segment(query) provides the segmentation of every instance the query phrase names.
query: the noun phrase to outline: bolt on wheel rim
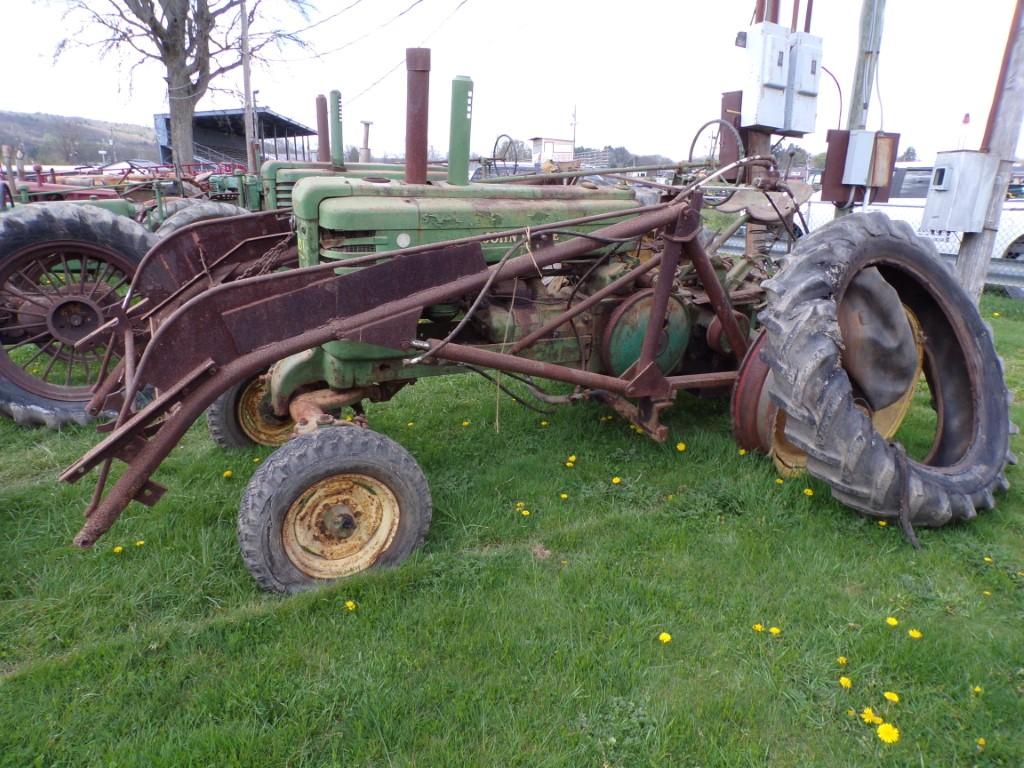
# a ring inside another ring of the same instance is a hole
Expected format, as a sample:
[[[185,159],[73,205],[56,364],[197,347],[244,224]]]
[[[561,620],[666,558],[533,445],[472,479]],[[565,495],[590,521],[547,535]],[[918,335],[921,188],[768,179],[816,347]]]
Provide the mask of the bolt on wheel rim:
[[[360,474],[341,474],[328,477],[307,487],[290,506],[283,521],[282,540],[285,554],[299,570],[312,578],[335,579],[361,572],[374,565],[391,544],[397,531],[400,515],[398,501],[389,488],[376,478]]]
[[[104,358],[107,354],[108,339],[98,340],[76,350],[75,344],[113,317],[114,310],[121,302],[130,282],[135,264],[115,251],[98,245],[72,241],[62,241],[31,246],[11,255],[0,267],[0,374],[28,392],[57,400],[85,401],[100,377]],[[115,365],[120,356],[111,350],[109,366]]]

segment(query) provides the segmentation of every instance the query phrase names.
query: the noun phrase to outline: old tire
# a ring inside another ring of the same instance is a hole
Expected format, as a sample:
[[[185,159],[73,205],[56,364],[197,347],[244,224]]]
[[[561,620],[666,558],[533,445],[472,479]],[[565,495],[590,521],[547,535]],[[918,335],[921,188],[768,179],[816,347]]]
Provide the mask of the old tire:
[[[198,222],[249,214],[247,209],[229,203],[212,201],[204,201],[178,211],[164,220],[156,231],[157,238],[162,238],[187,226]]]
[[[427,482],[418,464],[404,448],[383,435],[354,426],[338,426],[302,435],[281,446],[254,474],[243,497],[238,518],[238,539],[244,562],[261,588],[272,592],[293,593],[313,588],[371,568],[396,565],[410,555],[424,540],[431,518],[431,500]]]
[[[175,198],[164,203],[163,217],[160,216],[158,206],[154,206],[148,210],[142,221],[143,226],[148,230],[152,232],[156,232],[162,224],[175,214],[185,209],[204,202],[202,198]]]
[[[105,346],[98,342],[86,350],[73,350],[74,344],[91,330],[110,319],[141,258],[156,241],[138,222],[94,206],[58,202],[23,206],[0,217],[0,411],[21,424],[57,427],[72,423],[84,424],[91,419],[83,410],[99,372],[99,358]]]
[[[952,273],[940,261],[931,243],[917,237],[906,223],[891,221],[881,213],[849,215],[803,238],[778,275],[765,283],[770,307],[763,317],[768,336],[764,356],[771,369],[770,396],[786,414],[785,436],[808,455],[807,471],[830,485],[835,498],[856,510],[875,517],[897,518],[905,498],[912,524],[931,527],[976,516],[976,510],[994,507],[993,492],[1008,488],[1003,469],[1010,459],[1008,396],[990,330]],[[868,414],[855,404],[850,379],[841,365],[842,340],[837,319],[837,306],[855,274],[873,265],[898,292],[900,300],[920,321],[925,334],[925,373],[938,414],[935,438],[929,455],[920,462],[905,457],[900,446],[883,440],[873,428]]]
[[[249,448],[256,445],[279,446],[291,438],[294,424],[290,418],[280,419],[271,411],[267,398],[266,383],[262,374],[235,385],[221,395],[207,410],[206,414],[208,431],[216,444],[225,449]]]

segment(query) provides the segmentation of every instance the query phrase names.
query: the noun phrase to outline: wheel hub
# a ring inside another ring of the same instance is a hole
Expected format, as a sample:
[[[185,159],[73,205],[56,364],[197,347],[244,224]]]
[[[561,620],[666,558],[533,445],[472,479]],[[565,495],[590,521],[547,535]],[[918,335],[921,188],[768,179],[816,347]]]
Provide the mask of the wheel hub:
[[[398,502],[391,490],[376,478],[360,474],[341,474],[325,478],[310,485],[297,497],[286,513],[282,530],[282,542],[286,555],[299,570],[313,578],[334,579],[353,574],[371,567],[392,542],[397,531],[400,514]]]
[[[52,303],[47,313],[47,327],[54,338],[66,344],[73,345],[100,326],[103,322],[102,309],[97,303],[85,296],[71,296],[57,299]]]

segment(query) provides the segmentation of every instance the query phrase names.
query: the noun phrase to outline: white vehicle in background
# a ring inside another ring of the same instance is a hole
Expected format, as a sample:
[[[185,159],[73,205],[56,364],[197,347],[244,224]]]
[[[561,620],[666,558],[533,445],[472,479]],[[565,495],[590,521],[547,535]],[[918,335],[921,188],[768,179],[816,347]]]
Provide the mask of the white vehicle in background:
[[[940,254],[955,257],[959,252],[962,234],[957,232],[938,233],[922,230],[921,225],[933,168],[919,163],[900,162],[895,167],[889,202],[855,206],[855,211],[880,211],[893,219],[907,222],[922,236],[932,241]],[[993,259],[1010,259],[1024,262],[1024,197],[1009,197],[1004,204],[993,252]],[[811,232],[834,218],[835,209],[832,203],[820,201],[820,193],[816,193],[802,209]],[[1015,167],[1010,193],[1020,189],[1019,177],[1024,176],[1024,168]],[[1024,298],[1024,288],[1006,286],[1007,292],[1016,298]]]

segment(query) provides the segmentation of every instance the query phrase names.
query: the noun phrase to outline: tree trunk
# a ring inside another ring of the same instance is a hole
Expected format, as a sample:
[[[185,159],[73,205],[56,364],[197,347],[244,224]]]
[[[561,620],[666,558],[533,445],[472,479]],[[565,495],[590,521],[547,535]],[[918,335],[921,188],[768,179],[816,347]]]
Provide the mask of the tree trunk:
[[[172,62],[167,62],[169,88],[168,92],[171,142],[174,164],[183,169],[194,162],[193,119],[197,99],[194,94],[194,86],[184,72],[178,74],[175,70],[179,68],[184,69],[184,64],[176,65]]]

